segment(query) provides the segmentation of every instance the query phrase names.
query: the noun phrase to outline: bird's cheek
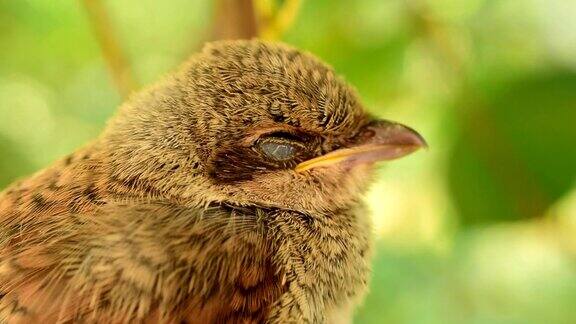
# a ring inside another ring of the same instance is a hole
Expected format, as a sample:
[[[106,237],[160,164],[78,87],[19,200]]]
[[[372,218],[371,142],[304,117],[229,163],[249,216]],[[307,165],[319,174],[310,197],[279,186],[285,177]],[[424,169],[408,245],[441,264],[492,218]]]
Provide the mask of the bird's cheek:
[[[332,183],[336,182],[339,183],[343,183],[348,182],[351,178],[358,179],[371,178],[375,170],[375,165],[372,163],[366,163],[360,164],[346,161],[341,163],[322,168],[317,168],[309,171],[309,174],[319,178],[323,178]],[[306,173],[295,172],[300,176],[306,178]]]
[[[351,200],[356,199],[358,195],[367,189],[373,178],[375,168],[373,164],[349,164],[343,163],[328,167],[315,169],[303,174],[297,174],[304,179],[300,182],[307,184],[302,186],[304,188],[309,188],[309,191],[333,199],[340,201]]]

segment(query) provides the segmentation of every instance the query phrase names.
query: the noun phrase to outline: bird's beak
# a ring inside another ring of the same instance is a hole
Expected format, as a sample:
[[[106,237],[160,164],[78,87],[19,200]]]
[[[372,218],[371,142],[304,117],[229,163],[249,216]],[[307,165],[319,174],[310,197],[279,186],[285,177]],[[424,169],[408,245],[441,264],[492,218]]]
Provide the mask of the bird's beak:
[[[400,158],[416,151],[421,148],[427,148],[427,144],[423,137],[411,128],[400,124],[383,120],[379,120],[366,126],[354,143],[347,147],[339,149],[318,157],[303,162],[296,166],[295,171],[301,172],[320,167],[324,167],[342,163],[353,165],[371,163],[379,161],[386,161]]]

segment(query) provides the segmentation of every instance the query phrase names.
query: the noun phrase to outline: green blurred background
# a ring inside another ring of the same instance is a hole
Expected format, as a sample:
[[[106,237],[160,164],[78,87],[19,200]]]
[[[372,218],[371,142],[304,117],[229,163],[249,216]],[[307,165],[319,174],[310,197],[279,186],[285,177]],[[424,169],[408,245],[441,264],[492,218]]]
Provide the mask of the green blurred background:
[[[320,56],[357,87],[367,107],[377,115],[411,125],[427,138],[431,149],[381,167],[378,181],[366,197],[373,208],[377,245],[370,295],[356,317],[356,323],[576,323],[576,0],[357,0],[353,1],[305,0],[281,39]],[[108,69],[84,2],[55,0],[0,0],[0,188],[41,168],[97,136],[122,99]],[[175,67],[213,35],[216,14],[213,0],[110,0],[101,2],[109,17],[108,30],[119,42],[137,84],[147,85]],[[283,1],[267,2],[282,9]]]

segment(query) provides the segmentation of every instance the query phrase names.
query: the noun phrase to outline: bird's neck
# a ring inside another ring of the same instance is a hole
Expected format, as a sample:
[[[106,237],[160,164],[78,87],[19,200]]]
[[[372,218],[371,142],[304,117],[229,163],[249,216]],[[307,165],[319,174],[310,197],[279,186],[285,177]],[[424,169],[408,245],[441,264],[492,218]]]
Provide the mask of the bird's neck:
[[[166,193],[162,193],[147,181],[121,173],[115,173],[110,164],[110,156],[95,142],[57,161],[53,165],[38,172],[29,178],[13,184],[0,194],[0,214],[7,213],[12,214],[16,213],[25,214],[38,210],[46,210],[52,214],[85,212],[111,201],[121,201],[134,200],[151,201],[155,199],[171,199]]]

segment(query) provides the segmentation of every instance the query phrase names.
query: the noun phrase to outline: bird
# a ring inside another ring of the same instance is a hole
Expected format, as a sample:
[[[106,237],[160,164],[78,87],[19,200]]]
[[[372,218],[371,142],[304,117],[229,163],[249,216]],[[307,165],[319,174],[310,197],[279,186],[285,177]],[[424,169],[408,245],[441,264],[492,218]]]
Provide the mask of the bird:
[[[7,187],[0,195],[0,323],[348,323],[367,292],[371,272],[372,238],[370,215],[361,198],[373,181],[376,162],[398,159],[427,146],[423,137],[408,126],[375,117],[364,108],[355,89],[328,65],[311,54],[285,44],[254,39],[212,42],[158,82],[132,95],[116,111],[97,138],[44,169]]]

